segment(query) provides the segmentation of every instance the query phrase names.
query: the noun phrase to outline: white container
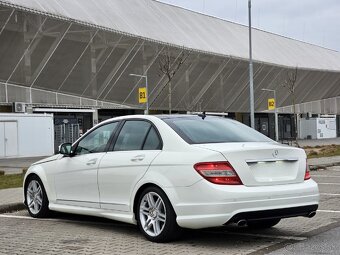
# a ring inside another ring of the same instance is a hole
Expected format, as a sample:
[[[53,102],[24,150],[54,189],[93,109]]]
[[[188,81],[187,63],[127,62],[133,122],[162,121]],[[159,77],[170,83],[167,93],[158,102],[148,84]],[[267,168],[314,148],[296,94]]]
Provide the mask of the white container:
[[[53,114],[32,114],[0,113],[0,158],[17,157],[49,156],[54,154],[54,133]]]
[[[336,126],[336,118],[334,117],[329,117],[325,118],[318,118],[300,119],[300,127],[299,138],[302,139],[318,139],[335,138],[337,137]]]

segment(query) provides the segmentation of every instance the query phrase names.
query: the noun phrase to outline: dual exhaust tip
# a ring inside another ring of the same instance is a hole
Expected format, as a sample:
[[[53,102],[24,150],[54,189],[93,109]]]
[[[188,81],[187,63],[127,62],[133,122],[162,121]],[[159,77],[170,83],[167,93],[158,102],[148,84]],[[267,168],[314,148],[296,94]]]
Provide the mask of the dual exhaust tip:
[[[236,223],[238,227],[242,227],[247,225],[247,221],[246,219],[242,219],[240,220]],[[315,216],[316,215],[316,211],[311,211],[313,212],[309,212],[306,216],[306,217],[311,218]]]

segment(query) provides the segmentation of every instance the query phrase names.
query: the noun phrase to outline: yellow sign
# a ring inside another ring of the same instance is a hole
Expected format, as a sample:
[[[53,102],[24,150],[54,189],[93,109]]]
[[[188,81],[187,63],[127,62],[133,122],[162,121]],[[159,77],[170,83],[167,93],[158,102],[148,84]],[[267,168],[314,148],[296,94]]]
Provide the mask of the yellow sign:
[[[147,101],[147,92],[146,87],[142,87],[144,88],[139,88],[138,99],[139,97],[139,102],[140,104],[148,102]]]
[[[276,106],[275,103],[275,99],[274,98],[270,98],[269,100],[268,98],[268,110],[275,110]]]

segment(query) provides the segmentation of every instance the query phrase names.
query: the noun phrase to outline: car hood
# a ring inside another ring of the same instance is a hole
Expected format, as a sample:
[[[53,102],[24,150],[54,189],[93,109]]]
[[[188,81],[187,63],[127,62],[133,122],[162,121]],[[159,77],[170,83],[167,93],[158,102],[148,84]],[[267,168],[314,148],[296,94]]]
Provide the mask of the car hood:
[[[32,164],[32,165],[36,165],[48,162],[54,161],[59,159],[64,156],[60,155],[62,154],[57,154],[55,155],[54,155],[50,157],[40,160]]]

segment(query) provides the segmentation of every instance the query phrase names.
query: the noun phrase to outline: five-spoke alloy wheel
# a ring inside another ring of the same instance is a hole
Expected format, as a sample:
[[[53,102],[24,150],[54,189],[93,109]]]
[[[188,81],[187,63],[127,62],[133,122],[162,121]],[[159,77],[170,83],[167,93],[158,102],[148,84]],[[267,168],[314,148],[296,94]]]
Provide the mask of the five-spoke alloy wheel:
[[[32,176],[27,182],[25,193],[26,195],[26,202],[28,210],[31,216],[37,218],[46,217],[49,211],[48,206],[48,201],[47,196],[45,190],[41,181],[37,176]]]
[[[148,240],[156,242],[167,242],[172,240],[178,235],[180,230],[177,224],[176,219],[176,215],[172,207],[170,202],[164,192],[160,189],[156,187],[149,187],[143,191],[139,199],[138,204],[137,212],[136,213],[138,225],[143,234],[145,235]]]

